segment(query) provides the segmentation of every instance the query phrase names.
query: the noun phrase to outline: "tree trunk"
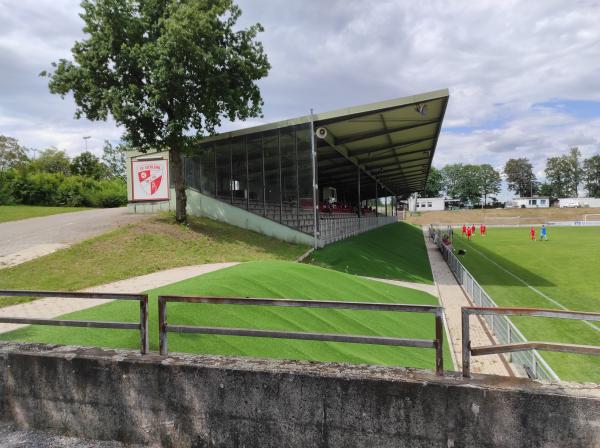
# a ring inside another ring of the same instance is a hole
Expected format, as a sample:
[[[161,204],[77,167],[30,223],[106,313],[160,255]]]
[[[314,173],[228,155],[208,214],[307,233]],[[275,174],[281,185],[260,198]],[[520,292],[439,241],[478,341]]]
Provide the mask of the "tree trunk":
[[[170,158],[173,171],[171,174],[173,178],[175,191],[176,207],[175,215],[177,223],[186,223],[187,219],[186,210],[187,201],[183,163],[181,154],[178,148],[173,147],[170,151]]]

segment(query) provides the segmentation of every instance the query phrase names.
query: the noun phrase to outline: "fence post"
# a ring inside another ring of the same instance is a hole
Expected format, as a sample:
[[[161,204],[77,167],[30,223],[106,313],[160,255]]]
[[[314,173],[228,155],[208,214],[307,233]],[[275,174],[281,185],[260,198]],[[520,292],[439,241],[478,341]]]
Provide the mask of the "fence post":
[[[147,354],[149,350],[148,320],[148,295],[144,295],[140,301],[140,350],[142,355]]]
[[[470,378],[470,340],[469,319],[469,315],[468,311],[464,308],[462,308],[462,371],[463,377]]]
[[[166,302],[163,297],[159,296],[158,299],[159,328],[159,347],[160,355],[166,356],[168,354],[168,350],[167,327]]]
[[[435,316],[435,321],[436,343],[436,375],[443,375],[443,324],[442,309],[437,309]]]

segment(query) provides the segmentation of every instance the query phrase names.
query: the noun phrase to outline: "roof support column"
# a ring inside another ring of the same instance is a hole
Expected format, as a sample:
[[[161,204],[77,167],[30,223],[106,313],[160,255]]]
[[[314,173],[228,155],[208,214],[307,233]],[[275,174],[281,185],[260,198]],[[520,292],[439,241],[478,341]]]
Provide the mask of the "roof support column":
[[[361,171],[359,166],[357,166],[357,184],[358,212],[358,217],[360,218],[362,213],[361,208],[361,185],[360,181],[361,177]]]
[[[376,179],[375,186],[375,216],[378,217],[378,201],[379,197],[378,194],[378,183]]]
[[[312,168],[313,200],[313,225],[314,247],[315,249],[318,248],[318,228],[317,213],[318,209],[317,198],[317,194],[318,188],[316,174],[316,149],[315,140],[314,119],[313,110],[311,109],[310,129],[311,153]]]

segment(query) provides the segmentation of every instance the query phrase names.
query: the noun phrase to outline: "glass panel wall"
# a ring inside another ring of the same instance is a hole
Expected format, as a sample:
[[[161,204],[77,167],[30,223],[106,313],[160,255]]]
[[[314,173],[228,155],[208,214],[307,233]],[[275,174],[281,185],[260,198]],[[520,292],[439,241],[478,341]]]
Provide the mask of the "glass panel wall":
[[[230,140],[225,140],[216,143],[216,153],[217,175],[217,198],[231,203],[231,163]]]
[[[264,215],[265,210],[264,203],[264,189],[263,166],[262,138],[261,134],[247,136],[246,142],[248,166],[248,180],[249,202],[249,210],[260,215]]]
[[[247,169],[247,161],[246,154],[245,137],[242,137],[232,140],[231,146],[232,162],[232,174],[231,187],[233,199],[233,204],[244,209],[247,208],[248,190],[248,183],[247,178],[248,174]]]
[[[293,127],[289,127],[280,130],[279,140],[280,142],[281,166],[282,207],[282,213],[281,222],[289,226],[296,227],[298,224],[298,196],[297,173],[297,161],[295,139],[295,132]]]
[[[202,193],[239,207],[310,234],[313,234],[312,169],[310,124],[303,124],[239,137],[201,144],[196,153],[185,157],[185,174],[187,186],[198,190]]]
[[[281,195],[280,181],[281,183],[280,170],[279,137],[277,131],[263,133],[264,170],[265,188],[265,199],[266,217],[275,221],[280,221]]]

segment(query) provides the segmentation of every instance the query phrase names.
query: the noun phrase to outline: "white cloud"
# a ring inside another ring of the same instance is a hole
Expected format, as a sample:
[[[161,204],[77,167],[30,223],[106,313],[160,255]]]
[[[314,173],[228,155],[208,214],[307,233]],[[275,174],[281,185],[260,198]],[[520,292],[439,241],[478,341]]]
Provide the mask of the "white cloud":
[[[311,107],[318,112],[448,87],[451,97],[435,160],[437,166],[456,161],[501,165],[509,157],[529,156],[538,171],[542,169],[544,158],[578,144],[587,155],[599,150],[598,118],[579,119],[565,111],[537,105],[553,99],[600,100],[600,0],[570,2],[547,0],[537,2],[480,0],[476,2],[432,0],[418,2],[341,0],[289,2],[281,0],[239,0],[243,13],[241,25],[261,22],[267,30],[260,36],[273,67],[269,76],[260,82],[265,102],[265,117],[249,122],[223,125],[228,129],[307,114]],[[46,81],[36,75],[52,61],[68,55],[73,42],[81,36],[78,0],[23,0],[17,3],[10,0],[0,1],[0,133],[12,135],[28,146],[62,146],[74,153],[82,150],[82,135],[93,135],[95,140],[116,139],[121,132],[110,123],[93,123],[73,120],[74,105],[71,99],[62,100],[48,93]]]

